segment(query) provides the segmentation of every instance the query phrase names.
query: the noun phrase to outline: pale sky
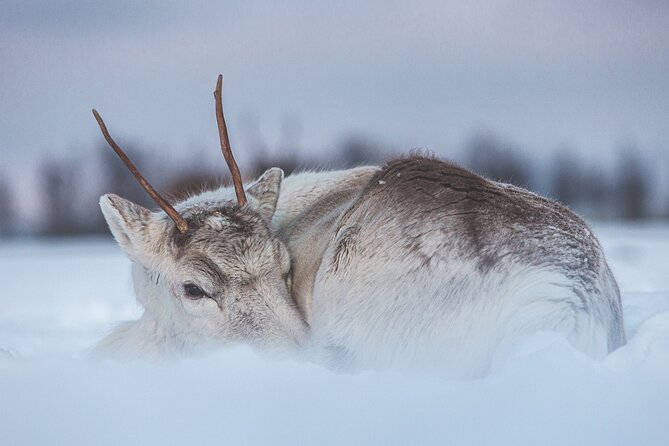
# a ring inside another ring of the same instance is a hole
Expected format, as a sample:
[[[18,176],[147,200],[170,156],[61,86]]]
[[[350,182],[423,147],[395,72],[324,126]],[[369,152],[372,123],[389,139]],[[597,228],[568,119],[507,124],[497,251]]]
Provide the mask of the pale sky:
[[[338,2],[234,1],[167,1],[3,0],[0,10],[0,147],[3,163],[49,154],[56,157],[77,150],[96,150],[101,139],[89,109],[97,107],[115,136],[182,153],[195,146],[217,147],[212,93],[218,73],[224,74],[224,104],[234,147],[242,145],[243,123],[254,116],[270,145],[280,139],[280,127],[287,121],[300,123],[300,147],[325,150],[346,134],[358,131],[402,151],[421,146],[448,155],[479,131],[487,131],[528,150],[545,151],[568,146],[597,158],[630,141],[649,153],[666,153],[669,146],[669,1],[468,1],[453,3],[438,1],[342,1]]]

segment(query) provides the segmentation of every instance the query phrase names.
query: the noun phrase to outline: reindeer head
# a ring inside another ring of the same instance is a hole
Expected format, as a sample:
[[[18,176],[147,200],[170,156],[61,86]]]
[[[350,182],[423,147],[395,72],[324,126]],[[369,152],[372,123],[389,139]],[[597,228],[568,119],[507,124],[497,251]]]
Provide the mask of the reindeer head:
[[[215,95],[221,145],[233,175],[236,203],[231,188],[221,189],[193,197],[173,207],[150,186],[110,136],[100,116],[94,112],[105,138],[165,212],[154,212],[114,195],[104,195],[100,201],[102,211],[113,235],[121,247],[133,262],[133,280],[138,301],[146,308],[144,317],[164,336],[185,347],[202,342],[245,342],[259,346],[284,348],[299,345],[306,335],[306,326],[290,295],[290,258],[286,247],[272,232],[270,223],[277,204],[283,173],[279,168],[270,169],[245,191],[229,145],[220,99],[221,81],[220,75]]]

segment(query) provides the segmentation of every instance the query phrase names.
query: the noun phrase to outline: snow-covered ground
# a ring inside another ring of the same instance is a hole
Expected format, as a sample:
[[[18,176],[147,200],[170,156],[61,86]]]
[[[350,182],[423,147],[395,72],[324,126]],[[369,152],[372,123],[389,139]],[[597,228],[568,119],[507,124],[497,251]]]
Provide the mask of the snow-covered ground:
[[[509,361],[483,380],[451,381],[429,376],[405,376],[388,372],[366,372],[353,375],[339,375],[312,364],[289,361],[269,361],[242,347],[222,350],[205,357],[170,363],[93,364],[83,359],[84,352],[118,320],[136,318],[142,313],[133,301],[127,260],[110,240],[27,241],[0,243],[0,445],[40,444],[94,445],[143,444],[480,444],[669,445],[669,225],[594,225],[623,293],[628,344],[598,363],[573,350],[564,340],[547,332],[530,337],[519,345]]]

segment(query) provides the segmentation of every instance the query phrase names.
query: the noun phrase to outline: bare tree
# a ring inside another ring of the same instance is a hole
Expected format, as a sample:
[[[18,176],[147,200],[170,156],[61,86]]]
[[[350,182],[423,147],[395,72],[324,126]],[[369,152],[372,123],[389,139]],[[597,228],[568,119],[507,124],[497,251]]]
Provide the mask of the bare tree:
[[[562,152],[556,156],[552,166],[553,174],[552,195],[562,203],[572,206],[577,204],[582,191],[582,187],[583,179],[580,164],[570,153]]]
[[[382,150],[378,146],[378,145],[369,139],[359,135],[350,135],[342,141],[337,151],[337,157],[341,167],[349,168],[363,165],[376,164],[380,163],[384,157]]]
[[[618,168],[616,173],[618,201],[622,217],[628,219],[640,219],[648,216],[647,203],[649,189],[645,172],[647,171],[642,164],[637,152],[631,147],[627,147],[620,157]]]
[[[489,136],[478,136],[471,141],[467,147],[467,158],[465,164],[475,171],[493,180],[506,182],[524,187],[532,187],[530,172],[532,168],[531,164],[528,160],[524,159],[518,154],[518,150],[511,146],[503,143]]]
[[[77,162],[60,163],[55,161],[44,162],[41,168],[42,192],[45,214],[43,231],[46,235],[57,236],[75,234],[82,231],[77,216],[78,189]]]
[[[6,182],[0,180],[0,236],[5,236],[10,234],[13,228],[13,225],[15,221],[14,209],[14,205],[9,188]]]

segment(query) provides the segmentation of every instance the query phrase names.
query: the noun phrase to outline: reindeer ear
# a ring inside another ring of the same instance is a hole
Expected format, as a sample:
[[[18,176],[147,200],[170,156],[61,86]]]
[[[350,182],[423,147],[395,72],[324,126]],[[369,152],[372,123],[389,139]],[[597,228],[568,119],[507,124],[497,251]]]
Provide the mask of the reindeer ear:
[[[151,221],[151,212],[147,209],[130,201],[113,194],[105,194],[100,199],[100,207],[107,223],[114,237],[126,254],[134,260],[139,260],[141,254],[146,252],[149,240],[149,225]]]
[[[256,211],[258,211],[265,220],[270,221],[276,209],[279,196],[280,187],[284,176],[282,169],[274,167],[269,169],[252,185],[245,191],[252,199],[252,203]]]

